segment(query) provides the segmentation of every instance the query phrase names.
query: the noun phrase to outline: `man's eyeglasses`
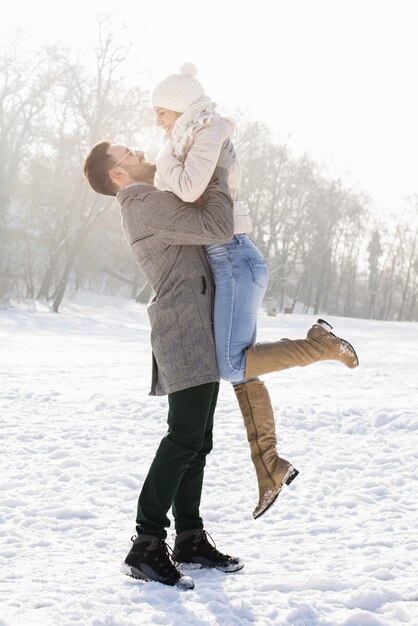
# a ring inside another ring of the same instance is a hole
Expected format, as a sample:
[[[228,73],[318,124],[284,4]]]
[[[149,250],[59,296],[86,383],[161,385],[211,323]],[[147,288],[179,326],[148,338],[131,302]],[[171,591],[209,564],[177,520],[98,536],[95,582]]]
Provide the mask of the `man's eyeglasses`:
[[[111,167],[114,168],[118,165],[129,155],[133,156],[137,159],[137,155],[135,151],[131,149],[127,148],[127,151],[125,155]]]

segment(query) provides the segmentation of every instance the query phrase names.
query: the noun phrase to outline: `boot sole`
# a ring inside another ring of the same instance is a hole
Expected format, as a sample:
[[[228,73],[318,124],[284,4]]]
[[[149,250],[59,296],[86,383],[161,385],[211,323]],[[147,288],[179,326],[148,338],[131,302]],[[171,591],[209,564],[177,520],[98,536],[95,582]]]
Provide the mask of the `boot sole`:
[[[194,584],[193,580],[189,577],[182,577],[176,582],[172,584],[164,581],[164,579],[160,579],[158,576],[154,577],[146,574],[140,570],[123,562],[121,566],[120,571],[124,574],[134,579],[138,580],[142,580],[148,582],[158,582],[167,586],[174,586],[180,589],[185,590],[189,590],[194,589]]]
[[[353,346],[349,342],[342,338],[338,337],[343,344],[345,344],[352,352],[355,358],[356,363],[352,366],[348,365],[345,362],[344,364],[351,369],[353,369],[359,366],[359,361],[358,356]],[[335,337],[337,336],[331,332],[333,328],[326,320],[321,319],[317,319],[315,325],[322,327],[325,331],[331,334]]]
[[[352,350],[356,361],[355,365],[352,367],[349,368],[352,369],[353,369],[359,366],[359,360],[356,352],[354,348],[350,343],[345,340],[343,340],[348,347]]]
[[[277,491],[274,495],[272,500],[263,508],[256,512],[253,512],[253,518],[256,519],[262,515],[273,505],[280,493],[284,484],[290,485],[300,472],[292,466],[290,466],[282,482]]]
[[[242,570],[244,566],[244,562],[240,559],[239,559],[238,563],[227,566],[220,564],[215,565],[204,564],[196,562],[183,562],[175,561],[181,565],[185,565],[189,569],[215,569],[222,572],[227,573],[231,573]]]
[[[342,361],[340,361],[341,363],[350,369],[354,369],[359,366],[359,360],[356,352],[353,346],[346,340],[340,337],[337,337],[340,341],[342,343],[342,347],[344,351],[350,352],[351,350],[353,357],[354,355],[355,362],[352,366]],[[329,333],[335,337],[337,336],[332,333]]]

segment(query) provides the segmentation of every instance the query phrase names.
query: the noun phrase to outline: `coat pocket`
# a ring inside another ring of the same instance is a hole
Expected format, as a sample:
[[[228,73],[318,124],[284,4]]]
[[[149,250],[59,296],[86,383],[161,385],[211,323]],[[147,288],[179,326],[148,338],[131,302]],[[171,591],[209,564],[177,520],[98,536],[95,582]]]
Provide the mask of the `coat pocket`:
[[[206,294],[202,294],[202,275],[185,281],[174,295],[169,293],[151,303],[148,307],[148,313],[151,324],[151,341],[153,350],[158,368],[158,378],[163,381],[166,387],[200,378],[216,371],[216,365],[214,343],[211,321],[212,315],[212,307],[211,290],[207,289]]]

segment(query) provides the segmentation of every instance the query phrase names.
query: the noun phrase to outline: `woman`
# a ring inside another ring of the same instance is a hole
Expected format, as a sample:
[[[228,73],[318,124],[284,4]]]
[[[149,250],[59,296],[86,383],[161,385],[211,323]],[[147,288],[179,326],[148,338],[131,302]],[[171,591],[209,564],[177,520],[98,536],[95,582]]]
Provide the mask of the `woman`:
[[[273,370],[269,367],[261,372],[258,361],[262,344],[255,346],[257,313],[267,288],[268,274],[266,263],[260,251],[246,234],[251,228],[251,221],[245,206],[239,199],[240,175],[239,165],[236,161],[230,172],[228,182],[234,205],[234,238],[226,244],[205,246],[205,252],[215,281],[214,332],[218,368],[222,378],[231,382],[237,397],[246,428],[259,488],[259,501],[253,513],[254,518],[259,517],[276,499],[283,485],[292,482],[298,472],[288,461],[277,455],[274,416],[268,392],[264,384],[257,378],[257,374]],[[168,76],[154,88],[152,95],[152,104],[155,110],[157,123],[165,132],[165,143],[157,159],[157,172],[161,180],[169,189],[186,202],[198,202],[214,172],[222,146],[234,134],[234,125],[231,120],[220,116],[215,110],[215,105],[205,94],[202,85],[195,79],[196,67],[186,63],[181,69],[181,73]],[[295,361],[293,353],[289,362],[284,367],[307,364],[315,359],[302,363]]]

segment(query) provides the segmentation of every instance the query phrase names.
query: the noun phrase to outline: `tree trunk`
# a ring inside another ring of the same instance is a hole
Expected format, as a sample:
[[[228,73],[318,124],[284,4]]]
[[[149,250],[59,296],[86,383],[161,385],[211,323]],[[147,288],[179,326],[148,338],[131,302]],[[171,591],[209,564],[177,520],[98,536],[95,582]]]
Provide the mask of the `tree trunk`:
[[[104,211],[104,207],[93,215],[88,217],[87,222],[83,225],[81,225],[76,237],[72,250],[68,257],[62,276],[59,282],[54,296],[53,307],[53,312],[58,313],[59,309],[67,287],[68,281],[70,275],[79,251],[84,243],[85,240],[90,229],[100,214]]]

